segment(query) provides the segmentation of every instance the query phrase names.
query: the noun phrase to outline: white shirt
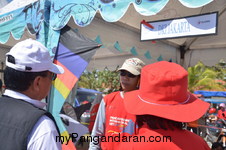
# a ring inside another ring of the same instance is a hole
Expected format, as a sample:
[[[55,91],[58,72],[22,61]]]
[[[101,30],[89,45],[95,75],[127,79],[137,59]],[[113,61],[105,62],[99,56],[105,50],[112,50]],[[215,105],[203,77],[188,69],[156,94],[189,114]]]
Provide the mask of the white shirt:
[[[50,118],[46,116],[42,116],[37,122],[33,128],[31,132],[28,137],[28,141],[27,148],[29,150],[61,150],[62,148],[61,144],[60,142],[56,142],[56,136],[60,136],[59,135],[56,128],[54,123]],[[14,91],[6,89],[4,95],[9,96],[13,98],[20,99],[30,103],[40,108],[44,108],[47,104],[43,102],[41,102],[37,100],[32,99],[25,95],[21,93]]]

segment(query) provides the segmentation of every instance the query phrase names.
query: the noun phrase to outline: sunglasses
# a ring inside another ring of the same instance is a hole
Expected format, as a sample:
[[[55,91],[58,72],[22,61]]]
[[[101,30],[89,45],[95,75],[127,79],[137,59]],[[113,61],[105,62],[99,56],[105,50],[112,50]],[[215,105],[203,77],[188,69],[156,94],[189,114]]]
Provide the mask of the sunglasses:
[[[126,76],[130,78],[135,78],[137,76],[135,75],[134,75],[127,71],[120,71],[120,76]]]
[[[48,75],[48,79],[49,78],[53,81],[57,78],[57,74],[51,72],[49,73],[48,73],[47,77]]]
[[[52,78],[51,78],[53,82],[57,77],[57,74],[53,73],[52,74]]]

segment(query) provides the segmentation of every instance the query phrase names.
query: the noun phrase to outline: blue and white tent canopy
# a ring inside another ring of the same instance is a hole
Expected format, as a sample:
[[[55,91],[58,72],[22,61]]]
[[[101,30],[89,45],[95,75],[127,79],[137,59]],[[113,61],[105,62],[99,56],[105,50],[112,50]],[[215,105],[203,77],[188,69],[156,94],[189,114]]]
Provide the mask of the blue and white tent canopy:
[[[164,60],[171,60],[174,62],[181,63],[179,48],[183,45],[189,50],[185,53],[184,66],[187,67],[196,64],[199,59],[208,65],[214,65],[221,59],[225,58],[226,54],[224,52],[226,45],[225,37],[226,31],[224,26],[226,23],[226,15],[225,10],[226,4],[226,0],[219,0],[215,1],[211,0],[159,0],[84,0],[66,0],[62,1],[50,0],[13,0],[9,5],[14,2],[13,8],[16,8],[15,2],[19,3],[26,1],[28,5],[22,5],[13,11],[7,5],[9,12],[5,13],[0,9],[0,43],[11,46],[16,42],[13,38],[17,40],[21,38],[24,34],[26,37],[31,36],[27,33],[35,34],[38,33],[37,38],[47,45],[50,50],[54,48],[57,42],[59,31],[67,24],[78,29],[87,36],[93,39],[99,36],[101,40],[105,42],[103,45],[113,45],[118,41],[122,49],[127,57],[132,57],[130,51],[134,46],[136,51],[133,50],[133,54],[137,54],[148,63],[154,63],[161,55]],[[219,12],[218,36],[213,36],[194,38],[185,38],[166,40],[152,44],[149,42],[140,42],[139,34],[140,23],[143,19],[147,21],[151,21],[195,15],[211,12],[215,12],[215,11]],[[127,37],[134,36],[131,38],[126,38],[120,37],[119,40],[112,41],[120,32],[113,31],[115,30],[120,31],[122,26],[126,32],[122,33]],[[107,28],[111,25],[111,32],[105,33],[100,29]],[[95,26],[92,22],[96,22],[100,27]],[[152,57],[147,57],[143,54],[148,54]],[[92,25],[92,30],[88,29]],[[121,59],[125,59],[124,55]],[[110,49],[110,52],[115,50]],[[114,61],[121,63],[121,61]],[[168,52],[165,51],[169,48]],[[110,35],[107,37],[104,35]]]
[[[3,43],[7,42],[11,33],[15,39],[19,39],[22,35],[24,31],[25,27],[27,27],[31,33],[36,33],[39,31],[41,22],[45,20],[53,30],[59,30],[63,28],[68,22],[71,17],[73,17],[75,22],[78,26],[85,26],[90,24],[98,11],[105,21],[110,22],[115,22],[122,18],[131,4],[133,5],[136,11],[142,15],[147,16],[155,15],[163,9],[167,4],[169,0],[120,0],[67,0],[61,1],[51,0],[47,1],[41,0],[33,0],[35,2],[27,5],[18,9],[8,12],[4,14],[0,15],[0,28],[5,30],[0,32],[0,42]],[[213,1],[214,0],[201,0],[197,1],[183,0],[179,0],[185,7],[195,8],[203,6]],[[17,4],[13,1],[10,3],[14,3],[12,8]],[[32,2],[32,0],[29,1],[28,0],[24,2]],[[22,1],[16,1],[20,4]],[[8,11],[10,8],[8,6]]]

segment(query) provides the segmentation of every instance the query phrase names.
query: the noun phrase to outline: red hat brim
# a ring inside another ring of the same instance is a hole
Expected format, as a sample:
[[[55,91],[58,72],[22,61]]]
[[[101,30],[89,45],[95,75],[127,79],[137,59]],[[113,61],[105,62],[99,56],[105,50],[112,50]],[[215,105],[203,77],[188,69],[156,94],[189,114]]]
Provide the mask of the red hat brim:
[[[204,101],[199,99],[188,91],[188,95],[190,96],[190,98],[187,102],[183,104],[167,105],[157,104],[153,104],[147,103],[143,101],[138,97],[139,93],[139,89],[134,91],[125,93],[124,103],[125,105],[126,110],[130,113],[136,115],[145,115],[147,114],[156,116],[180,122],[189,122],[194,121],[198,119],[204,115],[209,107],[209,103],[205,102]]]

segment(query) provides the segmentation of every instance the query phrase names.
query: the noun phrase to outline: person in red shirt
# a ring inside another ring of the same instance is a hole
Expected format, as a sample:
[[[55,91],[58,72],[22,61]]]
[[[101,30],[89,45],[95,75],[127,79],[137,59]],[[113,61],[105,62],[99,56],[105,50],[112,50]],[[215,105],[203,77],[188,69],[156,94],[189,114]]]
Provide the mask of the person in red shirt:
[[[222,119],[226,120],[226,116],[225,105],[226,104],[222,103],[219,105],[218,116],[217,114],[218,119]]]
[[[138,130],[136,134],[129,138],[125,137],[121,141],[119,149],[136,150],[140,149],[145,150],[153,149],[154,150],[189,150],[193,149],[198,150],[209,150],[210,148],[204,140],[199,136],[183,128],[185,123],[194,121],[203,116],[209,107],[208,103],[201,100],[189,92],[187,91],[188,85],[188,72],[184,68],[177,64],[164,61],[153,63],[142,68],[141,74],[140,89],[126,93],[125,94],[124,104],[128,113],[136,115],[136,121],[138,126]]]
[[[137,58],[132,58],[125,60],[121,68],[119,68],[120,80],[121,90],[116,92],[111,93],[105,96],[100,105],[98,111],[96,119],[93,128],[91,136],[94,138],[90,143],[89,150],[94,150],[98,149],[107,150],[117,150],[119,146],[120,137],[125,136],[130,136],[134,134],[135,125],[135,121],[136,117],[125,110],[123,100],[124,102],[124,94],[131,91],[135,90],[139,88],[140,76],[141,68],[145,65],[144,62]]]

